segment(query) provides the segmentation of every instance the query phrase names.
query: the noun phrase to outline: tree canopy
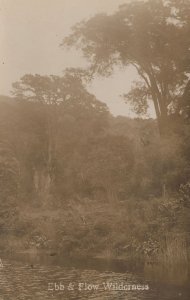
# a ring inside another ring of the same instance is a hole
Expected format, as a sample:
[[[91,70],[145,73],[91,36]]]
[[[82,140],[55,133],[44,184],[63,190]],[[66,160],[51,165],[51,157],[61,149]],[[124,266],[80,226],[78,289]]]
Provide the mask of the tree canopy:
[[[100,14],[96,15],[88,20],[80,23],[75,26],[71,35],[65,38],[62,45],[67,46],[75,46],[81,48],[85,56],[91,63],[90,72],[96,72],[107,77],[113,70],[114,65],[121,65],[126,66],[131,65],[135,67],[142,81],[129,94],[124,96],[127,100],[132,98],[137,110],[141,112],[146,110],[148,99],[153,101],[160,131],[163,132],[167,126],[168,118],[168,106],[176,111],[178,107],[177,102],[181,95],[188,80],[190,52],[190,1],[160,0],[150,1],[134,1],[120,6],[118,10],[112,15]],[[143,103],[138,99],[143,96]],[[138,93],[139,97],[135,97]]]
[[[109,113],[107,105],[97,100],[96,97],[88,92],[82,83],[81,74],[79,70],[70,69],[65,72],[64,76],[60,77],[54,75],[46,76],[26,74],[17,82],[13,84],[13,93],[19,104],[19,114],[23,117],[19,125],[21,126],[23,142],[31,147],[27,150],[29,167],[32,171],[33,175],[32,181],[36,187],[37,191],[49,193],[50,188],[56,176],[55,170],[58,164],[58,159],[67,154],[61,149],[68,148],[64,141],[68,141],[71,144],[80,138],[82,139],[89,135],[103,131],[107,124]]]

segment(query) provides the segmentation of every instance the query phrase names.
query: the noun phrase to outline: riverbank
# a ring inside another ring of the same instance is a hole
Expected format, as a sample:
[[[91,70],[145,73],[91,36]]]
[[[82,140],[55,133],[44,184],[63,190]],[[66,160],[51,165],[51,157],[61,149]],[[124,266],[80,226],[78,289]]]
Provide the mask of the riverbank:
[[[10,213],[4,221],[1,232],[0,250],[5,252],[44,253],[52,255],[63,255],[69,257],[85,257],[103,259],[109,261],[114,259],[123,261],[153,264],[174,265],[183,265],[189,263],[189,252],[188,233],[185,233],[184,228],[188,222],[183,209],[176,211],[177,199],[166,199],[160,198],[147,201],[136,199],[115,203],[95,201],[88,199],[82,199],[82,201],[69,201],[65,203],[64,209],[60,207],[52,208],[50,203],[45,207],[28,206],[22,203],[11,216]],[[171,221],[175,219],[176,225],[171,225]],[[178,221],[183,221],[183,225]],[[187,215],[187,208],[185,212]]]

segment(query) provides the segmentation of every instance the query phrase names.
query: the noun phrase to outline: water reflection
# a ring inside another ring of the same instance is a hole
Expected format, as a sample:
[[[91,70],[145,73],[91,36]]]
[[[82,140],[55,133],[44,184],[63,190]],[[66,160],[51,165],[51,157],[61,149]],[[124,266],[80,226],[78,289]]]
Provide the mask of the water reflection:
[[[130,271],[120,272],[113,270],[108,266],[104,269],[98,266],[97,261],[95,265],[87,263],[87,268],[82,267],[78,261],[78,264],[57,258],[44,257],[44,258],[37,257],[28,259],[24,255],[21,260],[3,259],[3,263],[4,267],[0,270],[0,300],[44,300],[46,299],[67,300],[71,299],[76,300],[94,299],[99,300],[141,300],[145,299],[158,300],[170,300],[180,299],[185,300],[189,299],[189,291],[187,286],[179,286],[172,284],[159,284],[153,281],[152,278],[146,279],[141,272],[135,273]],[[149,290],[114,290],[112,284],[111,289],[107,289],[102,284],[107,282],[118,285],[133,285],[149,285]],[[91,286],[85,290],[83,285],[79,290],[79,283],[93,284],[97,286],[97,289]],[[68,290],[68,286],[73,284],[73,289]],[[64,285],[65,289],[60,290]],[[57,263],[60,259],[60,264]]]
[[[187,264],[179,265],[179,264],[167,266],[168,265],[154,264],[145,264],[144,269],[144,276],[152,281],[162,282],[166,282],[179,286],[188,286],[189,280],[189,269]]]

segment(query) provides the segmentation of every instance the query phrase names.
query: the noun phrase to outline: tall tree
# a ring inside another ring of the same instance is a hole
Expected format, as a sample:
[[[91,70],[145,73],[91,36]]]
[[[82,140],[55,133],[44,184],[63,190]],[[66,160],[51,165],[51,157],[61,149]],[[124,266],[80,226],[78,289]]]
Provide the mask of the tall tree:
[[[49,195],[51,186],[55,178],[55,168],[57,159],[58,145],[60,142],[60,132],[65,129],[61,127],[63,123],[63,119],[66,114],[73,113],[77,114],[78,120],[82,116],[90,115],[91,118],[93,114],[106,116],[108,112],[107,106],[99,101],[94,96],[87,92],[82,82],[80,71],[72,70],[67,70],[63,77],[51,75],[51,76],[30,75],[30,74],[23,76],[20,81],[13,84],[13,93],[16,98],[21,104],[21,112],[26,114],[32,128],[27,128],[28,132],[31,132],[31,136],[27,135],[33,139],[33,146],[35,148],[31,154],[30,160],[32,160],[33,166],[33,180],[36,191],[45,198]],[[23,119],[27,119],[23,115]]]
[[[107,76],[112,73],[114,65],[121,65],[126,66],[131,65],[135,67],[142,81],[141,84],[137,84],[130,93],[126,97],[127,100],[131,101],[135,104],[137,112],[141,112],[145,110],[147,106],[147,101],[151,99],[153,101],[159,127],[161,133],[165,133],[168,123],[168,108],[175,109],[177,99],[182,93],[188,78],[186,74],[190,71],[186,68],[190,55],[190,0],[181,1],[171,0],[166,1],[162,0],[151,0],[147,1],[132,1],[119,7],[118,11],[112,15],[99,14],[86,21],[80,23],[75,26],[71,35],[64,39],[62,45],[70,47],[74,45],[81,48],[86,58],[90,59],[91,65],[90,72],[96,72],[102,75]]]

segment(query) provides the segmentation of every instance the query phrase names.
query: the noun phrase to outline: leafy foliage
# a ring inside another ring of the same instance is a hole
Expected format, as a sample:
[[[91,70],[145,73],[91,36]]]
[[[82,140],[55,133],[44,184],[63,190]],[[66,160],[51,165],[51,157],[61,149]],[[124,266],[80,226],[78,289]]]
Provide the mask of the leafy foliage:
[[[190,13],[188,5],[190,2],[176,1],[151,0],[149,1],[134,1],[120,6],[117,12],[112,15],[100,14],[76,25],[73,29],[73,33],[68,37],[64,39],[63,44],[70,47],[74,45],[82,49],[84,56],[88,58],[91,64],[91,71],[99,73],[105,76],[110,75],[113,70],[114,65],[132,65],[137,71],[141,79],[153,101],[160,131],[163,133],[167,127],[168,118],[168,105],[172,106],[175,110],[176,99],[179,99],[182,94],[188,79],[189,51],[189,36],[190,26],[189,21]],[[143,96],[142,101],[136,100],[137,91],[140,97],[139,90],[136,86],[134,90],[130,92],[127,98],[131,102],[133,94],[134,98],[135,111],[143,112],[142,106],[145,113],[147,104]]]
[[[145,115],[147,114],[148,106],[149,108],[148,102],[151,98],[150,92],[145,85],[144,85],[140,82],[135,82],[135,83],[130,92],[129,93],[124,95],[124,100],[128,103],[130,103],[135,113],[136,113],[140,116],[141,115]]]

